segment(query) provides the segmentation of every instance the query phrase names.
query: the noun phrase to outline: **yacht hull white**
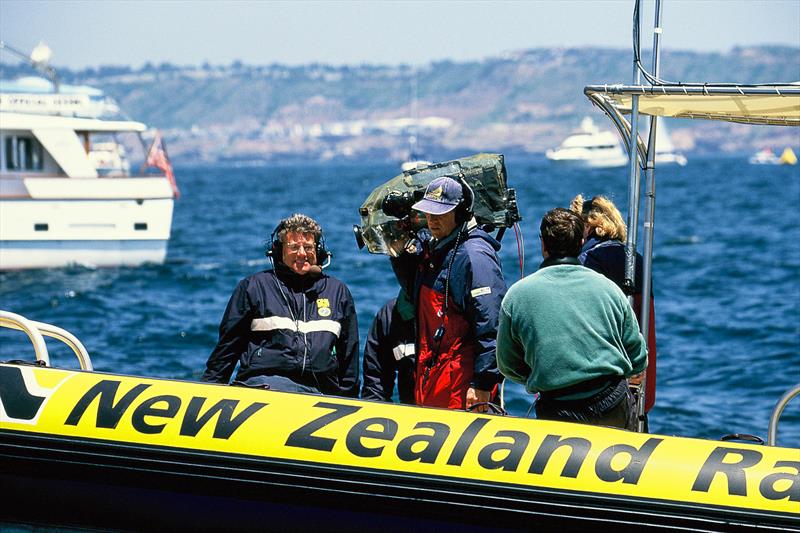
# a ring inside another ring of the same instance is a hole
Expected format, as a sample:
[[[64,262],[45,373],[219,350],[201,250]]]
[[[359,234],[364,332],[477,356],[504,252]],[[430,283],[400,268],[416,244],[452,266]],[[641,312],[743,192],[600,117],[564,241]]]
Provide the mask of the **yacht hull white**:
[[[0,198],[0,270],[61,267],[75,264],[94,267],[134,266],[148,263],[164,263],[171,227],[173,199],[168,198],[86,199],[65,200],[21,198]]]
[[[170,233],[174,201],[170,184],[165,177],[152,178],[86,179],[54,178],[0,178],[0,270],[59,267],[75,264],[100,267],[127,266],[164,262]]]
[[[109,241],[0,241],[0,270],[16,270],[73,266],[100,267],[139,266],[145,264],[161,264],[165,262],[168,240],[151,241],[116,240]]]
[[[569,155],[559,154],[552,151],[548,151],[545,156],[552,162],[561,165],[579,168],[616,168],[621,167],[627,164],[628,160],[626,155],[611,154],[607,157],[599,156],[595,153],[591,154],[581,154],[577,153]]]
[[[579,129],[565,139],[558,148],[547,150],[545,154],[548,160],[557,163],[579,168],[613,168],[625,166],[628,161],[628,157],[614,134],[609,131],[601,131],[594,123],[591,118],[587,117],[582,121]]]

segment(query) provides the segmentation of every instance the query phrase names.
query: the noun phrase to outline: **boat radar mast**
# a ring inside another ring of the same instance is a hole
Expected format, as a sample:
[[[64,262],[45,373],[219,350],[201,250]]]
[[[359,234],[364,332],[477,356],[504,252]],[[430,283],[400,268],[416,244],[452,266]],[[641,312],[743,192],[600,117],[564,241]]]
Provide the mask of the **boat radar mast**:
[[[50,65],[53,53],[49,46],[40,41],[33,49],[29,55],[0,40],[0,50],[6,50],[12,54],[29,63],[35,68],[47,76],[53,84],[54,93],[59,93],[59,80],[55,68]]]

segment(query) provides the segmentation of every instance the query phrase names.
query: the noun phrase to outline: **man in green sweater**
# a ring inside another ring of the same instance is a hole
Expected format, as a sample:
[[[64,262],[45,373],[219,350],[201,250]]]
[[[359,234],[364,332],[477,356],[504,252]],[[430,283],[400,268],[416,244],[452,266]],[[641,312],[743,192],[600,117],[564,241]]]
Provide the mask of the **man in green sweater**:
[[[540,228],[543,260],[539,270],[511,287],[502,302],[497,339],[497,360],[499,369],[507,378],[524,385],[530,393],[541,393],[536,405],[537,418],[617,427],[634,430],[636,426],[632,397],[626,379],[642,372],[647,364],[646,345],[639,331],[636,319],[625,295],[612,281],[580,264],[577,258],[583,242],[583,220],[568,209],[557,208],[550,211],[543,217]]]

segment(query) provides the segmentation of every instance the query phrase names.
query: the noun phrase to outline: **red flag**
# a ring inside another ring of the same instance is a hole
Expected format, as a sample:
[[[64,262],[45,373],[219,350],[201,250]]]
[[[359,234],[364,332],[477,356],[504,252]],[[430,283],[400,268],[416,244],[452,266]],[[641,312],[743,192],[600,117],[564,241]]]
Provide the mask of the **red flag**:
[[[156,131],[153,141],[148,151],[145,163],[145,166],[160,169],[169,181],[176,199],[180,197],[180,193],[174,175],[172,167],[167,155],[165,144],[159,131]]]

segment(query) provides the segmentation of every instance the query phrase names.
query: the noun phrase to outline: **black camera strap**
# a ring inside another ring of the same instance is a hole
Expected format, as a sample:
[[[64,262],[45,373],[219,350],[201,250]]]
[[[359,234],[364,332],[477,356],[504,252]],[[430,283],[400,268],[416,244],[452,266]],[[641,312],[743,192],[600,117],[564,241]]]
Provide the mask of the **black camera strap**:
[[[466,232],[466,222],[461,225],[456,236],[455,243],[450,257],[448,261],[445,282],[445,299],[441,319],[441,323],[434,333],[433,339],[435,342],[435,350],[430,358],[425,363],[426,368],[423,377],[423,384],[427,382],[431,369],[438,363],[441,353],[441,343],[446,332],[445,322],[449,308],[450,290],[450,279],[453,265],[458,248],[461,243],[462,237]]]

